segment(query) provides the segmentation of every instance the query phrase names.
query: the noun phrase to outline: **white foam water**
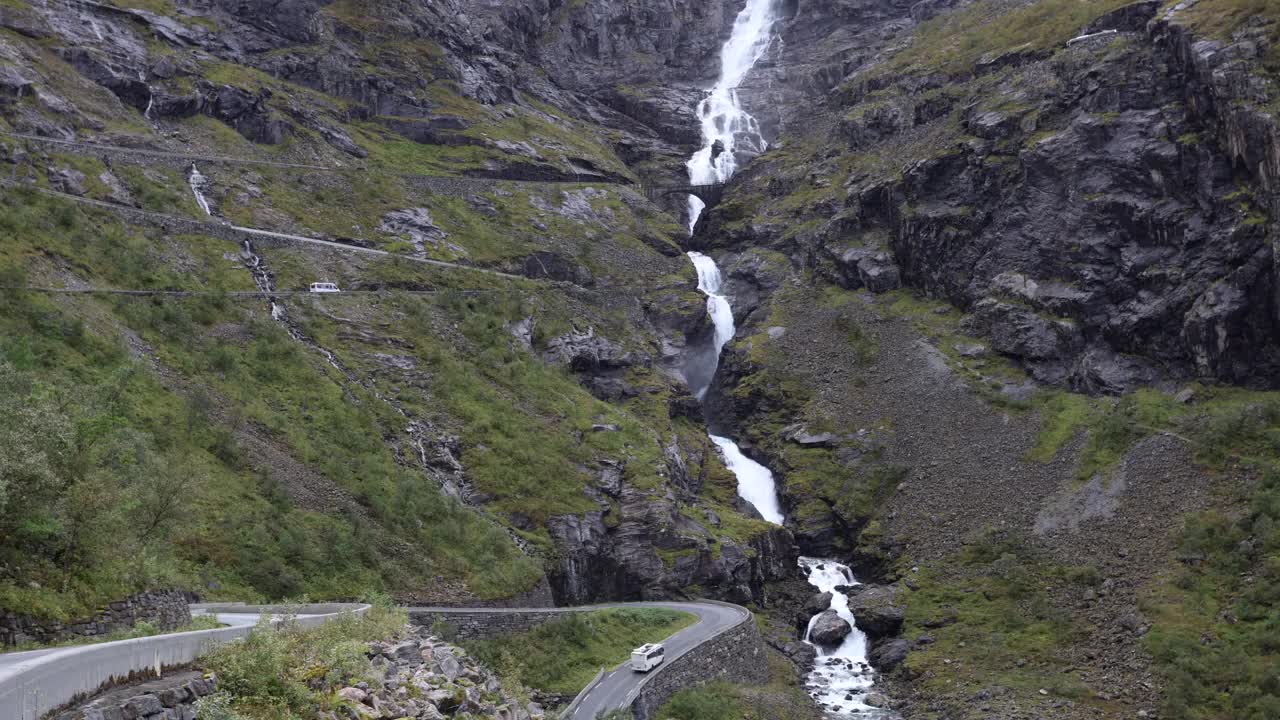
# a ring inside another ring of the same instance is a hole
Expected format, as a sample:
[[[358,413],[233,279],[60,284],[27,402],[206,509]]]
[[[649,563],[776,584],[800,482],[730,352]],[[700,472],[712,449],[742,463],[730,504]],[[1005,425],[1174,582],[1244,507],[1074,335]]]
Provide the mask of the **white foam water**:
[[[712,351],[702,356],[697,367],[688,369],[691,390],[700,401],[704,399],[715,372],[722,349],[734,336],[736,329],[731,306],[727,298],[721,294],[722,277],[717,264],[709,257],[699,252],[688,252],[698,274],[698,289],[707,296],[707,310],[714,327]],[[725,437],[709,434],[709,438],[718,448],[727,467],[738,479],[738,494],[755,508],[766,521],[779,525],[784,522],[777,495],[774,477],[769,469],[746,456],[734,441]]]
[[[721,50],[721,68],[718,80],[697,108],[703,146],[686,162],[690,182],[694,185],[726,182],[736,172],[740,158],[758,155],[768,147],[757,122],[739,103],[738,87],[750,71],[769,48],[777,0],[747,0],[745,7],[737,16],[730,37]],[[689,227],[691,232],[705,206],[699,198],[689,196]],[[718,142],[720,153],[715,153]]]
[[[702,356],[697,362],[707,367],[699,367],[691,374],[691,389],[698,400],[703,400],[718,365],[718,358],[723,348],[733,337],[736,331],[735,322],[729,302],[721,291],[722,278],[718,266],[710,257],[698,252],[687,252],[688,256],[694,265],[698,276],[698,288],[707,298],[707,312],[713,323],[713,351]]]
[[[833,717],[881,718],[887,716],[884,712],[867,704],[865,699],[876,679],[867,658],[868,646],[866,634],[857,629],[854,616],[849,610],[848,596],[835,588],[842,586],[855,586],[859,584],[849,568],[832,560],[802,556],[798,561],[809,582],[819,593],[832,592],[830,608],[853,629],[837,647],[826,647],[810,642],[810,634],[818,616],[811,619],[803,640],[818,650],[814,669],[807,678],[806,687],[812,697]]]
[[[774,477],[769,469],[746,456],[732,440],[712,434],[708,436],[720,450],[727,467],[738,480],[737,493],[753,506],[766,521],[780,526],[785,521],[778,502]]]
[[[188,182],[198,206],[209,216],[212,216],[211,207],[204,193],[209,183],[208,178],[199,172],[194,162],[190,168],[187,178]]]

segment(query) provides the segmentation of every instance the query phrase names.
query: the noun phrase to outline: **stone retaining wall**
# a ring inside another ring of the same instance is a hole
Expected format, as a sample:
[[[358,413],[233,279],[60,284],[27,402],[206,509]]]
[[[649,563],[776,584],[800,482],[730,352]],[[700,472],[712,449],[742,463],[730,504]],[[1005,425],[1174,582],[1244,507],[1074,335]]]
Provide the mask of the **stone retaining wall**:
[[[131,628],[140,622],[148,622],[165,632],[190,624],[191,616],[188,607],[189,596],[184,592],[176,590],[152,590],[112,603],[90,618],[64,622],[38,619],[14,613],[0,613],[0,645],[13,645],[32,642],[45,643],[57,642],[79,637],[95,637]]]
[[[767,682],[769,676],[766,646],[756,626],[753,618],[749,616],[746,620],[655,670],[653,675],[643,684],[631,707],[635,720],[648,720],[675,692],[700,686],[710,681],[720,679],[743,684],[761,684]]]
[[[52,720],[196,720],[196,702],[201,698],[216,692],[218,680],[213,676],[206,677],[198,672],[186,672],[124,688],[111,691],[77,708],[56,714]]]
[[[461,610],[455,611],[438,608],[410,608],[408,612],[410,622],[428,628],[441,624],[439,634],[450,640],[460,640],[485,639],[506,634],[524,632],[550,621],[596,608],[569,608],[550,610]]]

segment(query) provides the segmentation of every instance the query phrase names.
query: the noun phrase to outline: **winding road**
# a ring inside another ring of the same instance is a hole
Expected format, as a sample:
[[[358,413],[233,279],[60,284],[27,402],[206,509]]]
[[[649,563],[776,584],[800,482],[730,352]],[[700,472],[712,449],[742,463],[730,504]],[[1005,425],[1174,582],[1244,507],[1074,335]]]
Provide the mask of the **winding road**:
[[[246,636],[264,613],[276,617],[286,609],[276,606],[192,605],[193,614],[212,614],[227,627],[94,644],[0,654],[0,718],[7,720],[36,720],[49,711],[62,706],[77,696],[93,692],[112,678],[189,663],[213,645]],[[633,672],[624,664],[603,672],[577,696],[564,717],[574,720],[594,720],[599,713],[630,706],[646,683],[674,660],[723,632],[751,619],[751,612],[739,606],[709,601],[645,602],[602,604],[571,609],[585,611],[614,608],[661,608],[694,614],[698,621],[662,641],[666,648],[665,664],[647,673]],[[310,606],[295,616],[302,625],[317,625],[345,611],[361,612],[369,606],[331,604]],[[565,608],[405,608],[409,612],[488,614],[562,612]]]
[[[610,607],[657,607],[691,613],[698,617],[698,622],[681,630],[662,641],[666,651],[664,664],[668,664],[709,639],[751,617],[750,612],[740,606],[705,602],[647,602],[616,605]],[[633,671],[625,663],[609,671],[586,688],[575,700],[567,717],[572,720],[593,720],[602,712],[629,707],[643,685],[660,670],[662,665],[646,674]]]
[[[247,636],[264,613],[277,617],[291,609],[278,606],[246,606],[242,604],[192,605],[193,614],[213,614],[225,627],[91,644],[0,654],[0,717],[4,720],[37,720],[46,713],[69,702],[77,696],[95,691],[114,678],[128,677],[133,672],[159,672],[162,668],[186,665],[217,644]],[[370,606],[353,604],[304,605],[294,617],[300,625],[313,626],[346,612],[364,612]]]

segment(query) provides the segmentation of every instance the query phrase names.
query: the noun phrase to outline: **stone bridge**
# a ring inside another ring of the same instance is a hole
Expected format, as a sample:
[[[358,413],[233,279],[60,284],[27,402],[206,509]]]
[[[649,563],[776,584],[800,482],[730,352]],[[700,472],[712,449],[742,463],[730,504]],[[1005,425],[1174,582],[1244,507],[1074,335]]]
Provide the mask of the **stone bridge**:
[[[666,185],[642,184],[642,191],[646,198],[654,202],[667,195],[677,194],[686,195],[693,195],[699,198],[709,207],[719,203],[722,198],[725,186],[724,182],[710,184]]]

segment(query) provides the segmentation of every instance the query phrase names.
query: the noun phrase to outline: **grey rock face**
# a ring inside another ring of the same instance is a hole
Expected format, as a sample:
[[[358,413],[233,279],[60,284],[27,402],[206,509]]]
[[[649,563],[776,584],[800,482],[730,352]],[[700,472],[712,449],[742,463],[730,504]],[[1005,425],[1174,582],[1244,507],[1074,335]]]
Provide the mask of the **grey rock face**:
[[[411,208],[389,212],[381,218],[380,231],[402,236],[413,244],[417,253],[425,253],[427,245],[438,247],[448,238],[448,234],[436,225],[429,211],[425,208]]]
[[[1280,315],[1275,306],[1276,262],[1267,238],[1268,219],[1280,205],[1280,125],[1257,108],[1276,93],[1259,79],[1257,31],[1243,31],[1229,42],[1204,41],[1168,19],[1152,18],[1154,3],[1137,3],[1095,19],[1087,32],[1120,31],[1123,42],[1082,43],[1057,60],[1019,50],[982,59],[976,72],[1000,77],[999,91],[962,107],[933,91],[954,80],[936,77],[858,79],[857,68],[870,60],[882,40],[818,25],[817,16],[858,13],[882,34],[906,17],[925,18],[953,3],[930,2],[908,7],[837,2],[798,7],[781,28],[788,74],[818,53],[801,47],[800,38],[821,39],[808,47],[846,48],[848,64],[832,65],[832,76],[851,90],[841,98],[796,103],[801,107],[839,114],[843,122],[819,140],[823,148],[803,170],[766,154],[738,182],[764,198],[784,198],[798,185],[815,194],[839,178],[831,146],[842,145],[839,155],[889,157],[904,170],[900,178],[878,170],[854,170],[841,189],[788,214],[759,210],[744,219],[731,202],[704,215],[705,235],[725,249],[770,247],[846,288],[881,292],[902,283],[973,313],[966,328],[989,338],[992,350],[1017,359],[1038,381],[1096,393],[1121,393],[1158,379],[1200,377],[1270,386],[1280,383]],[[1253,201],[1232,203],[1239,186],[1232,167],[1249,175]],[[934,136],[938,152],[919,153],[914,143]],[[963,133],[942,129],[943,122],[957,122]]]
[[[595,334],[594,329],[590,328],[584,332],[574,331],[553,339],[548,342],[544,357],[551,364],[566,366],[575,371],[613,370],[629,367],[644,361],[640,356],[626,351],[621,347],[608,339]]]

